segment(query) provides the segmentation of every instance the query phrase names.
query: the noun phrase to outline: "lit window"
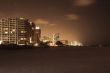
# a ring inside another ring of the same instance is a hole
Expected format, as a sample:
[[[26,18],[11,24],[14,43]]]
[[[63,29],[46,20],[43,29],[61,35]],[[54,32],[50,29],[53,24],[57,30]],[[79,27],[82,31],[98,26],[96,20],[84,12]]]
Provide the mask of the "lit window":
[[[2,41],[0,39],[0,44],[2,44]]]
[[[26,40],[26,38],[20,38],[20,40]]]
[[[5,32],[5,34],[8,34],[8,32]]]
[[[26,31],[21,31],[21,33],[26,33]]]
[[[11,30],[14,32],[17,30],[13,29]]]
[[[37,43],[35,44],[34,45],[34,46],[38,46],[40,44]]]
[[[8,28],[4,28],[4,30],[8,30]]]
[[[40,29],[41,28],[36,26],[35,30],[36,29]]]
[[[23,38],[20,38],[20,40],[23,40]]]
[[[21,17],[20,17],[21,20],[25,19]]]
[[[11,31],[11,34],[14,34],[14,31]]]

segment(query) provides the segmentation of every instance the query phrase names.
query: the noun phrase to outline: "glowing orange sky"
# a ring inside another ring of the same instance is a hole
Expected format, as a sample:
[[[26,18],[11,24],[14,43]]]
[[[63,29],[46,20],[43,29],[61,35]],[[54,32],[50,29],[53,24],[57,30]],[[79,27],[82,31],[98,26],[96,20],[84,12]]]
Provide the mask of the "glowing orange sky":
[[[39,25],[42,29],[42,33],[43,35],[47,34],[56,33],[60,33],[63,40],[64,39],[70,40],[72,41],[77,40],[82,42],[86,44],[89,43],[100,43],[107,42],[109,43],[110,41],[109,36],[110,38],[110,33],[107,31],[110,31],[110,24],[109,20],[110,12],[110,4],[109,0],[103,1],[105,0],[56,0],[58,1],[54,0],[1,0],[0,3],[0,17],[22,17],[20,16],[28,18],[36,23],[41,23],[36,25]]]

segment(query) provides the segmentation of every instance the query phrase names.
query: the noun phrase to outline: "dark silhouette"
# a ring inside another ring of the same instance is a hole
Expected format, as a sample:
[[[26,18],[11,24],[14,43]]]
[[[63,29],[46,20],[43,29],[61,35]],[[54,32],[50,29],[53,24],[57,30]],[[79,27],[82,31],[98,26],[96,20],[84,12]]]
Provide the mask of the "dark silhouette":
[[[39,47],[49,47],[49,44],[48,46],[49,42],[40,42],[39,45]]]
[[[57,41],[55,44],[59,46],[64,46],[64,45],[61,41]]]

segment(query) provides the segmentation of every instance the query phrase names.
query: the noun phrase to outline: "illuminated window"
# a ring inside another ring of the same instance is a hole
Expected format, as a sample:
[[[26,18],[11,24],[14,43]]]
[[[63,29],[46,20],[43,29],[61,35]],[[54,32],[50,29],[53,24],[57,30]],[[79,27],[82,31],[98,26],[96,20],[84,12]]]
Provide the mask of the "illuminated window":
[[[4,30],[8,30],[8,28],[4,28]]]
[[[0,44],[2,44],[2,41],[0,39]]]
[[[41,28],[36,26],[35,30],[36,29],[40,29]]]
[[[3,32],[6,34],[8,34],[8,32]]]
[[[26,40],[26,38],[20,38],[20,40]]]
[[[23,40],[23,38],[20,38],[20,40]]]
[[[24,20],[24,18],[20,17],[21,20]]]
[[[15,30],[17,29],[12,29],[13,32],[17,31]]]
[[[38,46],[40,44],[37,43],[35,44],[34,45],[34,46]]]
[[[26,31],[21,31],[21,33],[26,33]]]

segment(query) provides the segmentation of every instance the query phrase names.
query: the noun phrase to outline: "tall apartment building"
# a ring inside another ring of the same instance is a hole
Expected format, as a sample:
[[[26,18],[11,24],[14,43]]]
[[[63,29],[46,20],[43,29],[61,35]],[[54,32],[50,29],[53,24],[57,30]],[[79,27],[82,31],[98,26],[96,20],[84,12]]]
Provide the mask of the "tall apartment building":
[[[29,39],[31,35],[30,36],[31,30],[31,26],[28,20],[29,19],[21,18],[1,18],[0,21],[0,44],[13,44],[22,45],[26,45],[30,43]]]

